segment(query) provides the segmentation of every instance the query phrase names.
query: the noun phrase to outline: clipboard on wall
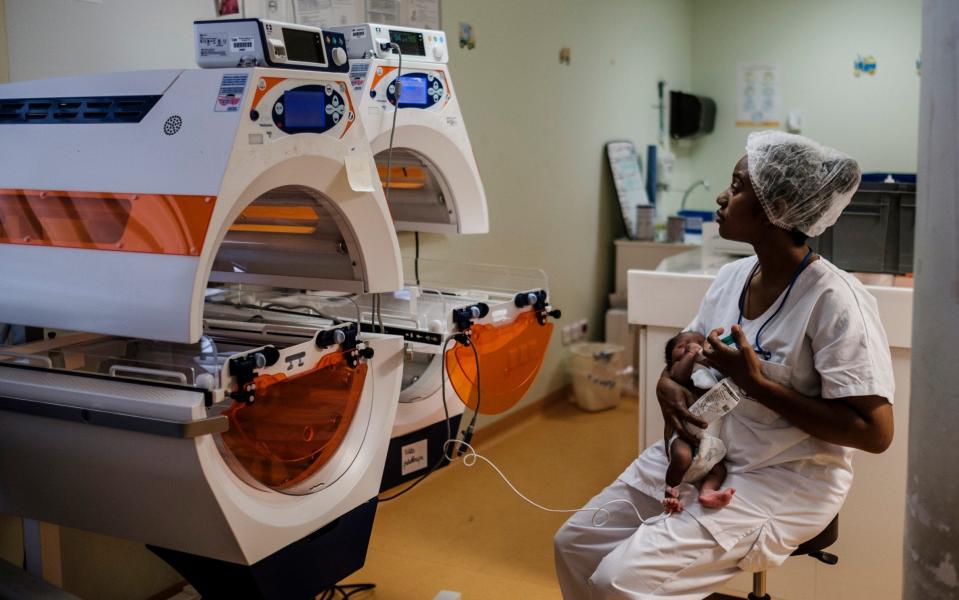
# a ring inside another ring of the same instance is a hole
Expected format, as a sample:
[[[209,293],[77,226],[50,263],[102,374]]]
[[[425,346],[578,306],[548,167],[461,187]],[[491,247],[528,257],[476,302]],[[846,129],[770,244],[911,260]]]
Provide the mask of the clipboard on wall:
[[[652,206],[647,194],[639,160],[634,144],[629,141],[614,141],[606,144],[606,153],[620,208],[627,236],[631,239],[636,239],[637,206],[645,205]]]

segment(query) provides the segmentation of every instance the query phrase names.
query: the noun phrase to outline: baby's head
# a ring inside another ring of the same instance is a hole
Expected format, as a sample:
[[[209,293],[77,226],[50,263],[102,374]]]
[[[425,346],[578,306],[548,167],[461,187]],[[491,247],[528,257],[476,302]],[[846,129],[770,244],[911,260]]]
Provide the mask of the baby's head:
[[[674,363],[690,351],[697,352],[701,351],[706,340],[705,336],[697,332],[691,331],[686,331],[680,333],[666,343],[665,355],[667,366],[671,368]]]

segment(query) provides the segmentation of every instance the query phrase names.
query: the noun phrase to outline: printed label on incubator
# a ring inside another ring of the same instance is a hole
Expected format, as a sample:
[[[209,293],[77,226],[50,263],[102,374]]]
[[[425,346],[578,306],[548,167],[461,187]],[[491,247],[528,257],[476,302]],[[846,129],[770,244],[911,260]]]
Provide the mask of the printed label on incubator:
[[[404,476],[422,469],[427,466],[427,440],[426,439],[401,447],[401,474]]]
[[[230,40],[230,51],[234,53],[242,52],[252,50],[256,39],[252,36],[243,36],[241,37],[232,37]]]
[[[200,57],[215,56],[227,56],[227,35],[220,33],[200,33],[198,42]]]
[[[223,75],[214,108],[214,112],[234,112],[238,111],[241,104],[247,81],[248,75],[244,73],[235,73]]]
[[[368,73],[369,67],[369,63],[353,63],[350,68],[350,80],[354,91],[360,91],[364,86]]]

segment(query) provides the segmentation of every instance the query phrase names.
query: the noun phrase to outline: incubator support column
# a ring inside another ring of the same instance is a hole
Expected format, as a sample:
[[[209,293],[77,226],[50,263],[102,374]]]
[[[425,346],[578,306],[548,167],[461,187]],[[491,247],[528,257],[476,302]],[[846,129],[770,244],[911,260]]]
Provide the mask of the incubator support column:
[[[959,13],[953,0],[923,0],[922,72],[921,77],[918,192],[919,196],[916,229],[916,273],[908,475],[903,598],[954,598],[959,596],[959,532],[955,520],[955,503],[959,495],[959,481],[942,466],[959,464],[959,444],[955,444],[959,426],[959,390],[954,377],[955,348],[959,335],[959,278],[955,267],[959,262],[956,227],[959,222],[959,181],[954,173],[959,160],[959,65]]]

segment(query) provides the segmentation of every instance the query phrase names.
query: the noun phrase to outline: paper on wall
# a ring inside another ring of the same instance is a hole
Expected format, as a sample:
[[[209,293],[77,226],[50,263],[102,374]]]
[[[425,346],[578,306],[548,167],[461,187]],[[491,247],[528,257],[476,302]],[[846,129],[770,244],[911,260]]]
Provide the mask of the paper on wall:
[[[737,98],[736,127],[779,127],[781,111],[780,102],[780,76],[778,66],[770,63],[752,62],[748,63],[742,62],[737,64]]]
[[[378,23],[390,25],[401,25],[402,21],[400,7],[400,0],[367,0],[366,5],[366,21],[373,23]]]
[[[293,0],[293,6],[295,14],[295,21],[300,24],[317,27],[332,27],[364,22],[363,0]]]
[[[245,18],[258,18],[284,22],[293,22],[291,0],[246,0],[243,4],[243,13]]]

